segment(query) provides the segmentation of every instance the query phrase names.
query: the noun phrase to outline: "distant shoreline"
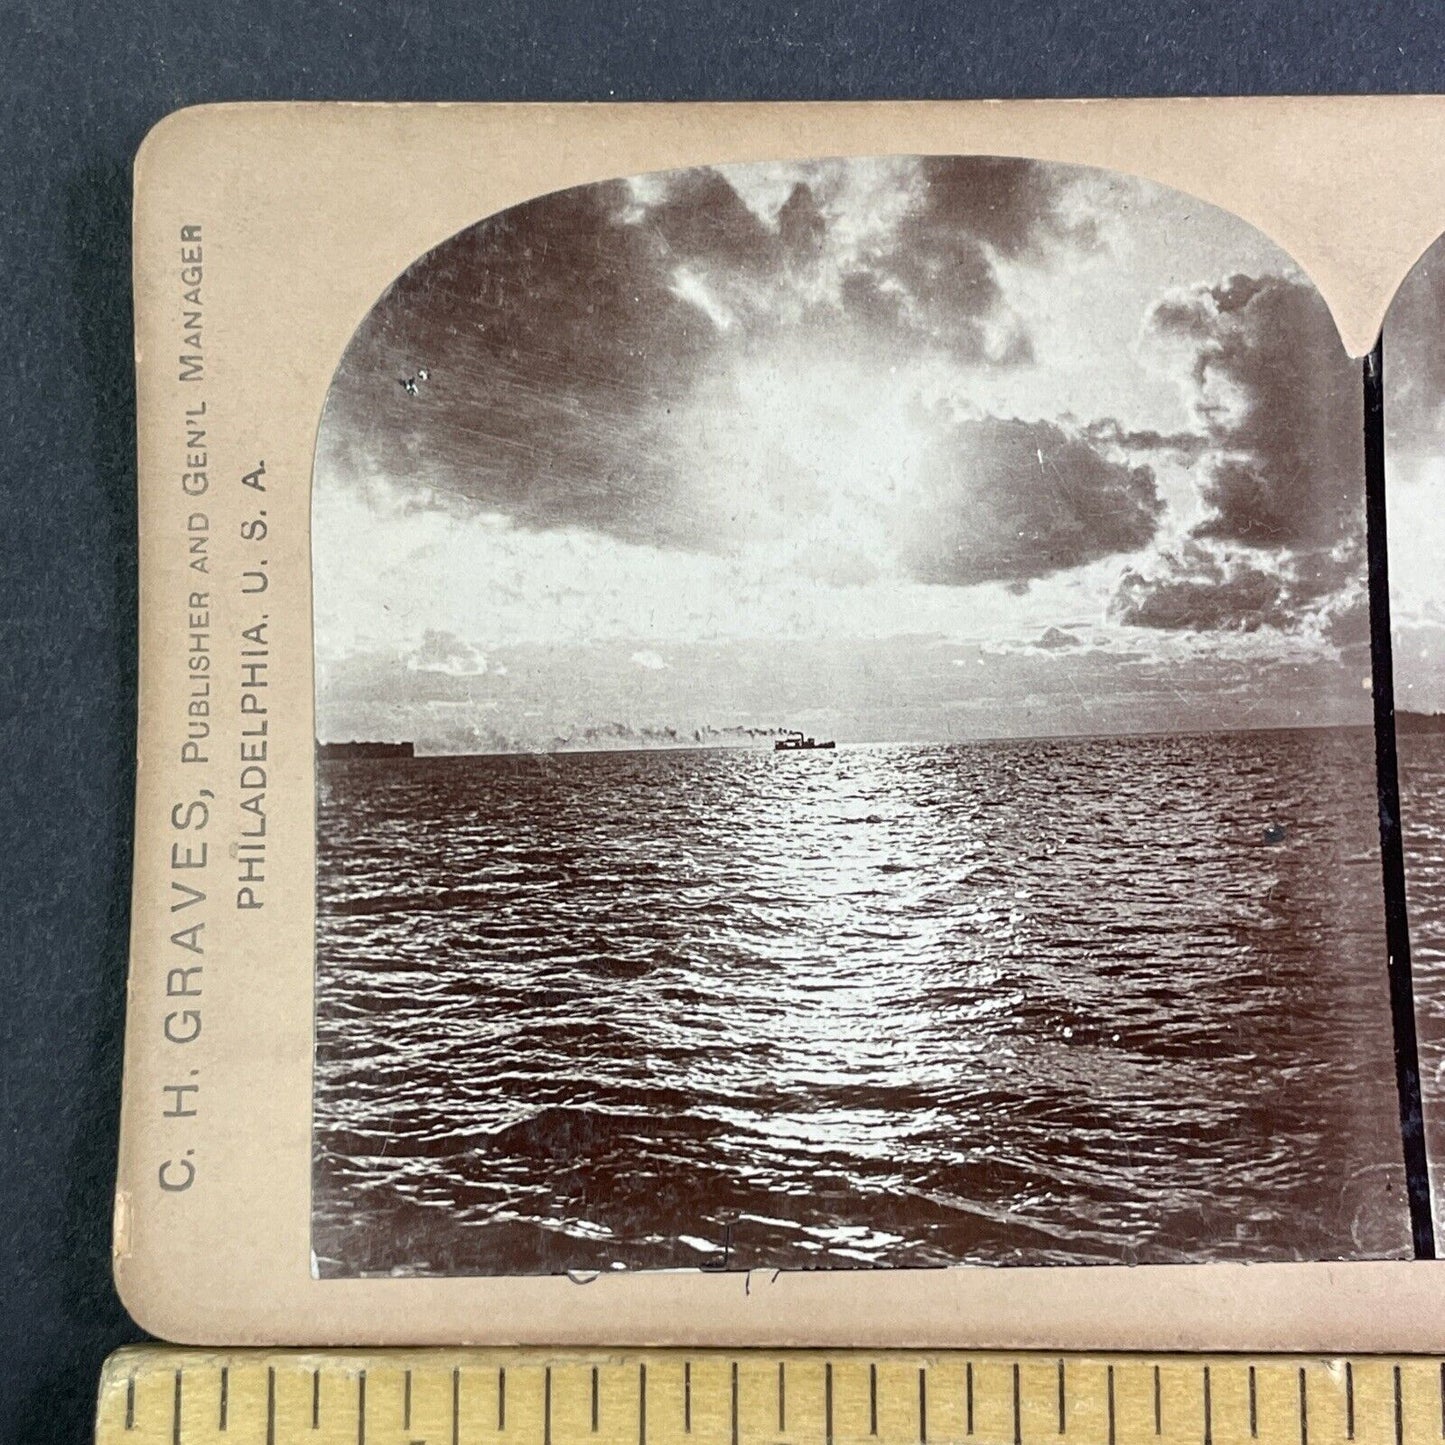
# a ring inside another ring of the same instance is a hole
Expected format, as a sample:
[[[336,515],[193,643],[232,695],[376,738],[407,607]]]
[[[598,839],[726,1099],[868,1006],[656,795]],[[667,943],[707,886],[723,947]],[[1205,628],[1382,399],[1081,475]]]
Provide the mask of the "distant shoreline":
[[[1397,734],[1424,734],[1445,733],[1445,713],[1423,713],[1397,709],[1395,715],[1395,725]]]

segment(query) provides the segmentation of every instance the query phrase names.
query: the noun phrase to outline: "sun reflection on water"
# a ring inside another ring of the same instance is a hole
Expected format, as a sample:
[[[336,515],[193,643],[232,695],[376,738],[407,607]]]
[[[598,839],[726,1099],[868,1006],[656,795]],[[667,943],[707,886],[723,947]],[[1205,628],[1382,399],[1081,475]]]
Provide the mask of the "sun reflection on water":
[[[1368,734],[1298,733],[917,747],[860,747],[792,756],[752,751],[422,760],[401,768],[338,764],[322,777],[315,1243],[325,1271],[465,1272],[697,1264],[700,1240],[752,1265],[1324,1257],[1405,1252],[1386,1000],[1378,986],[1379,900],[1370,868],[1374,823]],[[1286,821],[1288,844],[1263,842],[1260,818]]]

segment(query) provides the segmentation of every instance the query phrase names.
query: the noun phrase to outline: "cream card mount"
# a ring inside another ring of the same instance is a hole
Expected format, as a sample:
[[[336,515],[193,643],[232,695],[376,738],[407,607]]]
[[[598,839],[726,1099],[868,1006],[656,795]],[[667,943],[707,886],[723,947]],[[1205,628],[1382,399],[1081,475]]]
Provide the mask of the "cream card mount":
[[[1402,921],[1381,881],[1368,510],[1362,367],[1398,285],[1445,226],[1445,101],[1388,99],[648,106],[238,105],[185,110],[158,125],[137,158],[135,263],[140,454],[141,686],[133,943],[115,1265],[127,1306],[158,1334],[193,1343],[852,1344],[1086,1348],[1431,1349],[1442,1321],[1397,1103]]]

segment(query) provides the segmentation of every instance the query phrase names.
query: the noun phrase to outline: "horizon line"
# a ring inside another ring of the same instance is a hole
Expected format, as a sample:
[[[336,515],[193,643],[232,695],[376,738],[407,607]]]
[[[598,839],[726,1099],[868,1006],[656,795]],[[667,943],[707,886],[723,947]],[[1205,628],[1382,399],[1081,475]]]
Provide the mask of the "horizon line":
[[[1017,733],[940,738],[907,738],[836,741],[836,750],[868,748],[969,746],[981,744],[1009,742],[1084,741],[1120,738],[1186,737],[1267,732],[1373,730],[1372,719],[1355,722],[1303,722],[1283,724],[1128,730],[1109,732]],[[526,748],[477,751],[413,752],[412,760],[431,758],[468,758],[585,756],[714,751],[743,752],[772,752],[771,747],[758,743],[724,743],[681,742],[626,746]],[[384,741],[379,739],[315,740],[315,747],[405,746],[411,740]],[[1403,714],[1407,715],[1445,719],[1445,713]]]

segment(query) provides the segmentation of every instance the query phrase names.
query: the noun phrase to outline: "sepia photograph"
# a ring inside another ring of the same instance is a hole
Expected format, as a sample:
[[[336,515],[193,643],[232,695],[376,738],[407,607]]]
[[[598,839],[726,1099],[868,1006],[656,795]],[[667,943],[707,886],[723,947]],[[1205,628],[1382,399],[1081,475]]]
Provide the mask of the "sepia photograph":
[[[999,157],[889,156],[762,163],[639,175],[550,194],[483,219],[419,256],[371,306],[339,360],[317,434],[312,500],[317,782],[312,1257],[320,1277],[1411,1258],[1390,1022],[1372,716],[1360,375],[1311,281],[1261,232],[1195,198],[1119,173]],[[1445,390],[1388,395],[1400,706],[1445,712],[1445,598],[1434,566]],[[1439,966],[1422,845],[1439,855],[1445,724],[1401,739],[1417,965]],[[1429,370],[1397,359],[1396,329],[1424,348],[1440,317],[1401,298],[1390,318],[1388,371],[1424,388]],[[1427,1085],[1445,1066],[1445,996],[1422,981]]]
[[[1386,463],[1391,611],[1401,823],[1406,865],[1406,890],[1421,1069],[1421,1089],[1432,1196],[1437,1217],[1445,1203],[1445,560],[1445,349],[1440,345],[1445,314],[1445,244],[1435,243],[1408,276],[1393,301],[1384,330]]]

